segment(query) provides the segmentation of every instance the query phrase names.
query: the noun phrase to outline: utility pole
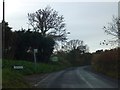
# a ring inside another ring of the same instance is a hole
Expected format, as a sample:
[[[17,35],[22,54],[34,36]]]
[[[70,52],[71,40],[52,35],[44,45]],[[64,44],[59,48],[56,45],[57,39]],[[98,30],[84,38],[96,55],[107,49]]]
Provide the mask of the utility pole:
[[[3,0],[3,18],[2,23],[5,23],[5,0]],[[4,25],[3,24],[3,26],[4,26]],[[3,29],[4,29],[4,28],[3,27]]]
[[[4,53],[5,41],[5,1],[3,0],[3,14],[2,27],[2,57],[4,60]]]

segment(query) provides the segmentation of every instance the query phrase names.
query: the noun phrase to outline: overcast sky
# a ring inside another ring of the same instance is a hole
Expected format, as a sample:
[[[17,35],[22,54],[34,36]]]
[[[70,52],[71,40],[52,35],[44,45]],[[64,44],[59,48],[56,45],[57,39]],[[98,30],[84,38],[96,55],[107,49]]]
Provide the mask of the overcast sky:
[[[111,22],[112,16],[118,16],[118,3],[116,2],[78,2],[70,2],[72,1],[66,2],[51,2],[48,0],[48,2],[42,2],[39,0],[5,0],[6,2],[6,9],[5,14],[6,12],[5,20],[10,24],[8,25],[14,29],[12,30],[20,30],[18,29],[23,28],[27,29],[29,27],[27,23],[28,21],[27,17],[27,13],[32,13],[38,10],[39,9],[44,8],[48,5],[52,7],[55,10],[59,12],[59,14],[64,16],[66,25],[66,29],[72,34],[68,35],[69,40],[74,39],[79,39],[84,41],[84,43],[88,45],[90,49],[90,52],[93,52],[100,49],[111,48],[108,46],[101,46],[99,43],[104,40],[107,39],[111,39],[112,37],[105,34],[103,29],[102,29],[105,24],[106,26],[108,22]],[[2,0],[0,2],[0,12],[2,12]],[[2,16],[0,13],[0,21],[2,20]]]

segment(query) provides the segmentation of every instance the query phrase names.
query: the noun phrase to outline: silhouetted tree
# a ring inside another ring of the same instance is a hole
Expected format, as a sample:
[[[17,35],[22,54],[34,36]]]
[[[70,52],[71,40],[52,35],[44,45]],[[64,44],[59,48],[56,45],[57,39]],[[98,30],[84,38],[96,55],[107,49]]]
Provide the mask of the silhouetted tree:
[[[99,53],[103,53],[103,50],[97,50],[96,53],[101,54]]]
[[[61,16],[57,14],[59,13],[50,7],[46,7],[45,9],[40,9],[34,13],[28,13],[28,17],[29,23],[32,28],[35,32],[40,32],[42,36],[46,37],[47,36],[51,36],[53,39],[61,41],[66,40],[66,33],[67,35],[65,27],[64,18],[61,14]]]
[[[63,51],[65,51],[69,54],[67,54],[67,58],[70,62],[72,65],[83,65],[85,61],[84,55],[87,51],[88,53],[88,46],[84,44],[85,43],[81,40],[77,40],[79,39],[75,40],[69,40],[71,41],[67,42],[66,43],[63,47]]]
[[[34,58],[33,57],[33,49],[38,49],[37,58],[37,62],[49,62],[49,60],[54,48],[53,48],[55,43],[53,39],[50,37],[44,37],[38,32],[30,31],[30,29],[26,30],[24,29],[20,29],[22,30],[16,31],[15,32],[17,36],[17,38],[16,45],[17,43],[16,47],[17,47],[16,51],[15,56],[18,61],[18,59],[21,60],[30,60],[28,61],[32,60],[32,62]]]
[[[105,45],[104,44],[106,45],[111,44],[112,45],[116,45],[116,43],[120,43],[119,41],[120,39],[120,30],[117,28],[120,28],[120,25],[119,18],[113,16],[112,21],[113,22],[108,23],[108,26],[104,26],[103,28],[105,31],[105,33],[109,34],[107,35],[112,35],[113,37],[113,39],[109,40],[105,40],[101,43],[99,44],[103,45],[101,44]]]
[[[80,53],[88,52],[89,50],[88,51],[88,46],[83,44],[85,43],[81,40],[77,40],[79,39],[75,40],[71,40],[64,45],[63,48],[66,52],[67,51],[78,50],[82,52]]]
[[[108,26],[104,26],[103,28],[107,34],[117,37],[118,37],[118,28],[117,21],[118,23],[118,18],[113,16],[112,21],[113,22],[108,23]]]
[[[4,58],[9,59],[13,59],[14,57],[14,55],[16,47],[15,48],[16,41],[16,37],[15,33],[13,33],[11,29],[13,28],[9,27],[8,23],[6,21],[5,23],[5,27],[4,38],[3,42],[4,40],[4,47],[3,45],[4,49],[3,48],[4,51],[3,52]]]

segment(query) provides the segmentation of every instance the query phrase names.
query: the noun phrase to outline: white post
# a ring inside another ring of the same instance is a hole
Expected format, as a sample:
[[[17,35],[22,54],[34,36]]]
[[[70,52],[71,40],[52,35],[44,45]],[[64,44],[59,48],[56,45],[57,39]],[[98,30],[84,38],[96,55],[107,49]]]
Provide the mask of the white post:
[[[36,71],[36,54],[38,50],[36,49],[34,49],[34,57],[35,69],[35,73]]]
[[[36,55],[34,51],[34,58],[35,68],[35,72],[36,70]]]

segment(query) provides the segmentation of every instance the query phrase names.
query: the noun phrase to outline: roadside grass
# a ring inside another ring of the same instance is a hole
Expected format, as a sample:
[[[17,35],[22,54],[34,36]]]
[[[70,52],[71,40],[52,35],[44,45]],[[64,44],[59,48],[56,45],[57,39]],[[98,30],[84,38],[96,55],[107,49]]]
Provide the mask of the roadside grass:
[[[2,87],[5,88],[31,88],[31,86],[25,82],[23,76],[28,75],[34,74],[38,74],[49,73],[61,70],[70,66],[67,65],[62,65],[58,63],[53,63],[49,64],[43,63],[37,63],[36,66],[36,70],[35,68],[35,64],[32,62],[20,60],[16,61],[18,60],[3,60],[2,63],[3,68],[2,69]],[[16,70],[12,67],[15,65],[19,65],[23,66],[23,69],[19,70]]]
[[[61,65],[57,63],[45,64],[47,63],[37,63],[36,66],[36,70],[35,68],[35,64],[32,62],[25,61],[21,60],[22,61],[18,60],[20,61],[12,60],[4,60],[3,63],[3,68],[7,68],[14,71],[24,75],[27,75],[37,73],[48,73],[56,71],[61,70],[69,66],[67,65]],[[20,65],[24,67],[23,68],[22,70],[16,70],[12,67],[16,65]]]
[[[2,82],[2,69],[0,67],[0,82]]]
[[[22,74],[17,73],[14,71],[9,70],[11,69],[3,69],[3,71],[2,75],[3,73],[2,78],[2,88],[26,88],[30,87],[29,84],[26,83],[23,79],[23,78]]]

